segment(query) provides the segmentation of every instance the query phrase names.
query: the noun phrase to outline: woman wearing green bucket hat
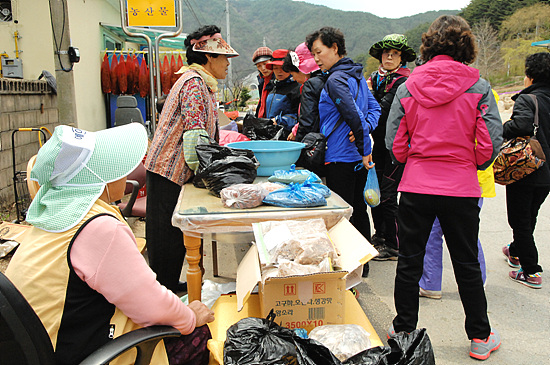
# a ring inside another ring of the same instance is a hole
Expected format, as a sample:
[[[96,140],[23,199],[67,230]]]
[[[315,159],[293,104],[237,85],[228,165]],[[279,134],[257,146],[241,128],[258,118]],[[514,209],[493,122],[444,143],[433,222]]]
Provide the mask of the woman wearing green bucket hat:
[[[388,150],[385,145],[386,123],[392,102],[399,86],[406,81],[411,72],[406,66],[407,62],[415,61],[416,55],[414,50],[408,46],[406,36],[399,34],[386,35],[381,41],[375,43],[369,50],[370,55],[380,61],[379,70],[372,73],[367,82],[371,88],[374,96],[382,108],[377,128],[371,134],[374,140],[372,155],[380,185],[382,199],[379,205],[372,209],[372,214],[375,233],[372,238],[372,242],[378,250],[380,254],[373,259],[378,261],[397,260],[398,251],[396,227],[397,207],[397,188],[403,172],[403,166],[393,164]]]
[[[124,194],[126,177],[142,160],[147,148],[146,128],[136,122],[127,125],[97,132],[89,132],[68,126],[58,126],[49,141],[40,149],[29,178],[41,185],[29,208],[26,220],[34,226],[24,237],[5,274],[26,298],[46,328],[53,345],[57,364],[77,364],[111,339],[138,328],[157,324],[174,326],[183,335],[165,342],[165,348],[158,348],[153,357],[153,364],[168,364],[168,357],[182,359],[179,364],[207,364],[209,355],[205,345],[210,336],[206,323],[214,320],[213,313],[203,304],[197,301],[187,306],[174,294],[161,285],[139,251],[134,235],[117,208],[109,203],[121,199]],[[131,352],[117,359],[116,364],[133,364]]]

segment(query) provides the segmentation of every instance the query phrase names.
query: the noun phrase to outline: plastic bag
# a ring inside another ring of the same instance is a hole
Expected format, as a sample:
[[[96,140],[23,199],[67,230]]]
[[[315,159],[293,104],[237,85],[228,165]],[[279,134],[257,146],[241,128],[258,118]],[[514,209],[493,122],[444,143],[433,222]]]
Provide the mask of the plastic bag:
[[[367,179],[364,189],[363,193],[364,199],[366,204],[371,207],[375,207],[379,205],[380,201],[380,190],[376,173],[375,168],[370,168],[368,172]]]
[[[370,339],[369,338],[370,334],[361,326],[354,324],[344,324],[342,325],[325,325],[314,328],[309,334],[309,338],[314,339],[326,346],[339,360],[344,361],[352,356],[365,350],[371,347]]]
[[[316,264],[311,264],[303,265],[305,264],[300,264],[294,261],[284,260],[280,260],[276,276],[281,277],[293,276],[298,275],[307,275],[316,273],[327,272],[332,272],[331,260],[326,256],[320,263]]]
[[[236,131],[228,130],[224,130],[220,129],[219,133],[220,137],[220,142],[218,143],[222,146],[225,146],[230,143],[237,142],[246,141],[250,141],[250,139],[244,135]]]
[[[283,130],[283,126],[279,125],[275,125],[271,119],[263,118],[258,118],[248,112],[243,119],[243,129],[242,133],[251,140],[275,140],[284,139]]]
[[[294,220],[272,221],[266,221],[255,224],[261,231],[261,235],[257,236],[257,240],[256,244],[260,246],[260,260],[262,264],[267,265],[271,263],[282,263],[283,260],[292,261],[302,265],[319,265],[326,258],[330,258],[334,266],[338,261],[338,253],[329,238],[325,223],[321,218],[302,221]],[[268,253],[269,257],[264,256],[264,252]]]
[[[236,292],[236,282],[218,283],[205,279],[202,286],[201,295],[201,302],[205,304],[207,307],[211,308],[219,297],[223,294],[227,294]],[[179,299],[185,304],[188,305],[188,294],[186,294]]]
[[[222,203],[225,207],[242,209],[253,208],[262,204],[262,201],[268,193],[260,184],[237,184],[225,188],[220,191],[220,195]]]
[[[410,333],[401,332],[392,337],[388,341],[389,347],[378,347],[372,348],[355,355],[344,362],[342,364],[352,365],[436,365],[431,342],[425,328],[421,329],[417,329]]]
[[[309,170],[303,169],[296,170],[296,165],[292,164],[289,170],[276,170],[273,175],[268,178],[268,181],[273,182],[279,182],[287,184],[294,183],[303,183],[307,180],[311,183],[321,183],[322,180],[319,177],[319,176]]]
[[[281,365],[286,364],[309,365],[341,365],[340,361],[334,357],[326,347],[313,340],[301,338],[288,328],[282,327],[274,323],[275,316],[272,310],[266,319],[249,317],[242,319],[227,329],[227,338],[224,344],[224,365],[253,365],[262,364]]]
[[[324,206],[328,204],[322,193],[317,190],[309,188],[303,189],[301,185],[292,183],[286,188],[277,190],[268,194],[262,201],[266,204],[289,208],[298,208]]]
[[[243,149],[235,149],[227,147],[223,147],[216,144],[197,144],[196,149],[199,165],[193,183],[197,187],[202,188],[206,187],[213,195],[219,196],[221,190],[226,187],[241,183],[252,183],[257,175],[258,162],[252,151]]]
[[[311,189],[321,194],[326,198],[330,197],[331,193],[330,189],[327,186],[320,183],[312,182],[310,180],[306,180],[302,185],[302,189]]]

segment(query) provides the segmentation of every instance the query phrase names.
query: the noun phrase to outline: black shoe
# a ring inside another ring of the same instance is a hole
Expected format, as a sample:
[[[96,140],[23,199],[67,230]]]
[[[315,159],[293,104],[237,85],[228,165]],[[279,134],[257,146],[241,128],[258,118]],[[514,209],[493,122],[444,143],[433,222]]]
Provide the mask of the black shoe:
[[[373,260],[378,261],[386,261],[390,260],[393,261],[397,261],[398,259],[399,251],[390,247],[386,245],[385,245],[378,249],[379,255],[373,258]]]
[[[371,238],[371,243],[378,251],[379,247],[386,245],[385,244],[385,238],[380,235],[379,236],[376,232]]]
[[[185,282],[179,281],[177,285],[176,286],[176,292],[187,292],[187,283]]]
[[[370,268],[369,269],[369,264],[368,262],[364,264],[363,267],[362,277],[364,278],[368,277],[369,272]]]

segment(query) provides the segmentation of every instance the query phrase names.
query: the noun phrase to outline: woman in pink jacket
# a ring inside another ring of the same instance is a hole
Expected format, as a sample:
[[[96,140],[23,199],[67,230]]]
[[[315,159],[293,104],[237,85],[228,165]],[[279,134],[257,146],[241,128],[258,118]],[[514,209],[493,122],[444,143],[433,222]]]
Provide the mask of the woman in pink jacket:
[[[387,121],[386,145],[395,163],[405,164],[403,176],[398,189],[401,193],[398,214],[398,237],[400,250],[396,275],[394,297],[397,314],[390,329],[390,335],[401,331],[412,332],[417,326],[419,303],[419,281],[421,277],[426,244],[435,218],[439,219],[451,257],[461,299],[466,316],[465,328],[471,343],[470,356],[483,361],[500,346],[500,335],[490,327],[487,312],[487,305],[478,258],[477,240],[479,227],[479,199],[481,194],[476,171],[486,169],[495,158],[502,142],[502,125],[495,100],[488,82],[480,78],[478,70],[467,66],[475,60],[477,50],[474,37],[467,22],[459,16],[441,16],[433,22],[422,38],[421,57],[427,63],[416,68],[407,81],[399,87]]]

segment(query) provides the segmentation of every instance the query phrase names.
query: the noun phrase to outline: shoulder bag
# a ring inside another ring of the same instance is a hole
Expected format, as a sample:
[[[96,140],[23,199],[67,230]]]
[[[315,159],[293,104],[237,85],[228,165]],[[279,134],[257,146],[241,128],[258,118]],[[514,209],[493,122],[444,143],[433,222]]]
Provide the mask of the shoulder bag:
[[[340,126],[343,121],[342,115],[339,119],[329,134],[325,135],[319,132],[308,132],[303,138],[301,142],[305,144],[300,157],[297,163],[297,165],[305,168],[315,173],[320,176],[325,176],[324,167],[325,169],[325,152],[327,148],[326,143],[330,135]],[[357,80],[358,87],[357,94],[354,99],[356,102],[359,94],[360,80]]]
[[[535,105],[534,122],[534,129],[533,136],[517,137],[509,140],[504,143],[495,161],[493,166],[495,181],[502,185],[507,185],[522,179],[542,166],[546,160],[546,158],[539,141],[535,138],[539,126],[538,103],[536,96],[532,94],[528,94],[533,100]]]

